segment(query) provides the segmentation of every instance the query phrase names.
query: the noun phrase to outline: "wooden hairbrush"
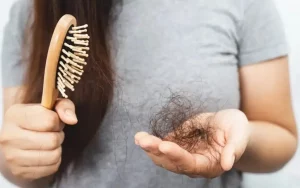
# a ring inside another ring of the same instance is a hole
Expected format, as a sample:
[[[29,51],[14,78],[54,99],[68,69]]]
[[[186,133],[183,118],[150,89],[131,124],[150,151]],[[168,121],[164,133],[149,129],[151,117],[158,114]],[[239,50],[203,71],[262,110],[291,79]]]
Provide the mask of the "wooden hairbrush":
[[[50,45],[48,51],[45,69],[44,78],[43,88],[42,99],[41,105],[48,109],[52,109],[60,93],[63,98],[68,98],[66,93],[67,89],[74,91],[74,86],[79,82],[84,71],[83,69],[86,64],[86,58],[88,57],[89,45],[89,40],[90,38],[87,32],[88,25],[77,26],[77,22],[76,18],[71,15],[66,14],[62,17],[57,24],[52,37]]]

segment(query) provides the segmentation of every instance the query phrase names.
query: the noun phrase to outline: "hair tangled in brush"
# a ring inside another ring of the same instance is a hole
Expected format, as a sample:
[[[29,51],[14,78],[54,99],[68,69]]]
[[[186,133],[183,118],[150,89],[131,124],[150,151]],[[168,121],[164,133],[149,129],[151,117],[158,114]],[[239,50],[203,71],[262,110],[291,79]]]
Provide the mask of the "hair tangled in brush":
[[[213,138],[214,128],[211,126],[213,117],[204,115],[203,106],[195,106],[188,98],[181,95],[173,93],[168,100],[166,104],[162,107],[160,111],[153,116],[150,121],[150,130],[152,130],[152,134],[162,139],[174,142],[190,152],[200,145],[201,148],[206,149],[212,144]]]

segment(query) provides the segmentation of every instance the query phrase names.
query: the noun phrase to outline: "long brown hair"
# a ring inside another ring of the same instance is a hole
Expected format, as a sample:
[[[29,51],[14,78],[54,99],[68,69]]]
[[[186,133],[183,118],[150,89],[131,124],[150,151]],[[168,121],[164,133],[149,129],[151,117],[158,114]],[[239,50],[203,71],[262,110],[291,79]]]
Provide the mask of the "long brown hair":
[[[64,130],[66,138],[63,144],[62,163],[57,175],[61,176],[70,162],[76,159],[83,151],[94,135],[100,125],[110,103],[113,93],[113,85],[114,73],[112,63],[110,59],[110,54],[108,42],[109,31],[110,15],[113,5],[113,0],[34,0],[32,15],[33,22],[29,24],[26,32],[24,52],[25,55],[29,43],[31,50],[27,64],[27,73],[24,80],[25,90],[24,103],[38,103],[41,101],[43,78],[46,59],[48,49],[53,31],[59,19],[65,14],[71,14],[76,17],[79,25],[85,24],[89,24],[89,35],[91,36],[90,51],[90,55],[87,61],[88,65],[85,68],[85,73],[80,82],[76,87],[76,92],[68,94],[76,106],[76,112],[79,120],[77,126],[66,126]]]

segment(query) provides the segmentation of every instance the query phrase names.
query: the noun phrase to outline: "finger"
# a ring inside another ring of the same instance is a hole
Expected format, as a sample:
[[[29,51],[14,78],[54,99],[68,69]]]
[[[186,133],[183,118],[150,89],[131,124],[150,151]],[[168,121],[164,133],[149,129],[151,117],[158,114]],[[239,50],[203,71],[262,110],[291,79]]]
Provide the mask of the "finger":
[[[224,147],[222,152],[221,153],[221,166],[224,171],[228,171],[232,169],[236,160],[238,156],[241,156],[244,151],[244,145],[246,148],[246,143],[244,143],[244,137],[240,135],[244,135],[237,132],[236,131],[236,130],[232,130],[228,135],[229,135],[226,142],[225,147]]]
[[[176,144],[172,142],[162,142],[159,147],[159,149],[173,164],[177,166],[178,170],[185,173],[194,173],[195,171],[196,163],[195,159],[193,155]]]
[[[244,152],[247,146],[249,138],[249,134],[250,130],[249,129],[247,117],[242,112],[235,110],[229,110],[225,112],[224,111],[224,116],[229,116],[231,112],[232,114],[233,112],[232,116],[235,116],[234,120],[228,120],[228,118],[224,117],[223,122],[219,122],[221,123],[229,125],[229,127],[227,130],[226,143],[221,155],[221,167],[222,167],[224,171],[226,171],[230,170],[233,166],[236,160],[238,160]],[[220,118],[220,121],[222,121],[222,118]]]
[[[57,172],[59,167],[61,163],[61,158],[56,164],[48,166],[29,167],[16,167],[12,169],[13,174],[18,177],[22,177],[23,179],[34,180],[50,176]]]
[[[138,132],[135,136],[135,142],[138,146],[139,144],[140,139],[142,139],[144,137],[150,135],[146,132]]]
[[[61,129],[61,124],[58,115],[53,111],[49,110],[45,108],[40,105],[28,105],[18,104],[20,105],[15,105],[8,110],[6,115],[7,119],[17,123],[17,125],[23,129],[34,131],[45,132],[56,131],[60,131]]]
[[[12,133],[12,131],[2,136],[1,142],[5,145],[13,146],[20,149],[25,150],[54,150],[58,148],[62,145],[65,136],[63,131],[59,132],[36,132],[25,130],[19,131],[21,130],[14,130]]]
[[[11,163],[16,164],[23,167],[30,167],[49,166],[54,165],[58,163],[61,157],[62,150],[61,147],[54,150],[49,151],[45,150],[44,151],[32,150],[31,151],[27,150],[11,149],[9,152],[11,157],[10,158],[9,156],[5,159]]]
[[[64,132],[62,130],[61,132],[49,133],[43,133],[37,134],[30,132],[32,133],[32,137],[28,139],[28,141],[23,143],[24,150],[53,150],[59,148],[62,144],[64,140],[65,136]],[[23,140],[27,139],[25,137],[25,135],[26,135],[30,136],[29,132],[26,134],[24,134],[24,137]]]
[[[58,100],[55,106],[55,109],[58,114],[59,118],[66,124],[70,125],[74,125],[77,124],[78,121],[77,118],[75,111],[75,106],[73,102],[71,100],[67,99],[61,99],[59,100]]]
[[[228,171],[231,170],[235,162],[236,157],[235,156],[235,146],[231,144],[227,144],[224,148],[222,153],[221,156],[221,166],[224,171]]]
[[[162,141],[162,140],[154,136],[150,135],[146,135],[142,137],[140,137],[138,142],[139,142],[140,147],[147,152],[149,152],[155,155],[159,155],[163,154],[159,151],[159,145]]]
[[[177,168],[168,158],[163,155],[158,156],[148,152],[146,152],[149,157],[153,162],[153,163],[159,167],[163,168],[167,170],[175,173],[179,173],[178,169]]]

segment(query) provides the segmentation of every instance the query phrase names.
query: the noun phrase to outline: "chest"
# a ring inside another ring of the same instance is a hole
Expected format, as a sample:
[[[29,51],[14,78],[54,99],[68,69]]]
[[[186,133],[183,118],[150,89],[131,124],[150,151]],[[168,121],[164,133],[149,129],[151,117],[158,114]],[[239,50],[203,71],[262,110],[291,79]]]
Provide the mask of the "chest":
[[[73,178],[68,180],[73,185],[78,184],[78,177],[88,177],[85,182],[79,182],[83,185],[93,182],[99,187],[200,187],[206,182],[200,179],[193,182],[186,177],[178,176],[156,168],[146,155],[134,145],[134,135],[139,131],[147,131],[151,118],[155,112],[160,111],[172,96],[180,96],[197,108],[201,105],[202,110],[215,112],[225,108],[238,108],[240,99],[238,75],[237,42],[237,26],[238,14],[232,6],[228,5],[232,0],[223,1],[213,0],[125,0],[113,25],[113,58],[116,69],[116,87],[112,105],[107,114],[96,136],[84,153],[83,161],[80,165],[80,171],[73,172]],[[218,183],[211,187],[221,187]]]
[[[239,13],[233,4],[218,1],[196,0],[167,0],[163,1],[159,0],[148,1],[138,0],[125,0],[113,25],[113,55],[117,73],[117,91],[116,95],[119,96],[129,104],[143,104],[148,110],[151,106],[164,103],[162,99],[175,92],[183,91],[190,96],[195,96],[190,100],[207,100],[207,98],[213,99],[213,103],[207,106],[207,110],[215,111],[226,103],[231,107],[238,107],[239,98],[238,83],[238,65],[237,52],[239,17]]]

